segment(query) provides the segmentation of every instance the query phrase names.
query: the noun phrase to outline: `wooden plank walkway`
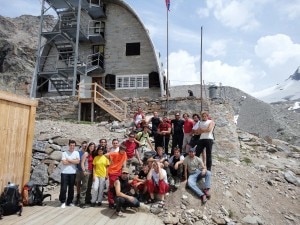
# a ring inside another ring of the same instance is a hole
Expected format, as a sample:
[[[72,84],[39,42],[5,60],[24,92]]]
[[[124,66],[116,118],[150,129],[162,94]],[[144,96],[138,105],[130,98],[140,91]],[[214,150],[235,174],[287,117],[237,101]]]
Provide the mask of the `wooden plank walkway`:
[[[7,225],[63,225],[67,224],[78,225],[91,225],[95,224],[100,225],[122,225],[126,224],[133,225],[163,225],[163,222],[156,216],[150,213],[138,212],[128,209],[121,217],[116,215],[115,210],[110,209],[107,207],[108,203],[104,201],[102,207],[91,207],[83,209],[75,206],[73,207],[66,207],[65,209],[61,209],[60,206],[61,205],[57,198],[57,193],[54,193],[52,199],[56,197],[54,201],[49,201],[45,200],[44,203],[47,204],[43,206],[23,207],[23,211],[22,216],[15,215],[5,216],[0,220],[0,224]]]

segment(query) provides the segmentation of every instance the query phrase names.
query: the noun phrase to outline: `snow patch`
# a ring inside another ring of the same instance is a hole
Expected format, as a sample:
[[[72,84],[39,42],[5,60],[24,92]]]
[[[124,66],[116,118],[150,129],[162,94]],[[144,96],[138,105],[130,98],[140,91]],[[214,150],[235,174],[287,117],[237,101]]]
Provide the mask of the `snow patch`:
[[[300,102],[296,102],[295,101],[294,106],[289,107],[288,110],[295,110],[300,108]]]

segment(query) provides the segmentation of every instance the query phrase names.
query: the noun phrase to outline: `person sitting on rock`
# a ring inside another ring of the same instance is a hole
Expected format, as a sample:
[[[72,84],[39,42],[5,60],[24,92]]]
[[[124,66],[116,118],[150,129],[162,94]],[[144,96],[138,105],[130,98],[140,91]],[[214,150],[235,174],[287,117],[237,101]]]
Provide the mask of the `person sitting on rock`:
[[[145,201],[146,204],[153,203],[155,202],[154,195],[154,193],[158,193],[159,200],[159,207],[164,207],[165,203],[165,196],[168,191],[169,191],[169,187],[166,170],[165,171],[162,167],[161,169],[160,163],[155,160],[152,164],[152,168],[149,171],[147,177],[147,187],[150,198],[146,203]]]
[[[116,211],[118,216],[122,215],[121,209],[126,210],[127,207],[140,207],[140,202],[134,197],[130,195],[130,183],[133,181],[128,179],[129,170],[126,167],[122,169],[122,173],[116,181],[115,179],[114,186],[114,194],[115,198],[114,199],[116,206]]]
[[[149,151],[151,149],[153,151],[155,151],[152,144],[150,140],[150,136],[149,131],[150,133],[150,127],[146,124],[144,125],[143,126],[143,130],[139,132],[136,134],[136,138],[138,141],[140,145],[140,147],[139,151],[143,159],[143,154],[145,151]]]
[[[180,150],[179,147],[175,147],[174,150],[174,155],[172,155],[168,161],[164,163],[168,165],[166,168],[168,178],[170,185],[178,185],[178,182],[179,184],[182,178],[184,156],[180,154]]]
[[[183,164],[185,168],[184,173],[185,183],[187,179],[187,184],[197,196],[201,199],[202,205],[206,203],[206,202],[208,198],[209,200],[210,196],[209,190],[211,185],[211,172],[206,169],[206,167],[202,161],[199,157],[195,156],[195,148],[191,148],[189,151],[189,155],[184,158]],[[205,181],[204,185],[205,187],[203,192],[199,187],[198,188],[197,182],[203,178],[205,178]]]
[[[157,146],[157,152],[155,156],[153,158],[157,161],[162,164],[164,168],[167,168],[168,166],[168,158],[167,154],[165,154],[163,149],[160,145],[158,148]]]
[[[147,192],[147,187],[146,183],[147,179],[147,175],[149,171],[149,168],[147,163],[144,163],[142,168],[137,175],[136,174],[131,184],[132,185],[134,189],[136,194],[139,201],[143,201],[144,198],[145,200],[145,196]]]
[[[142,165],[142,163],[139,152],[138,153],[137,149],[141,143],[135,139],[135,133],[133,132],[132,131],[129,135],[128,139],[121,143],[123,144],[120,145],[124,145],[126,146],[127,162],[127,166],[128,168],[131,164],[136,167],[137,169],[139,165]]]

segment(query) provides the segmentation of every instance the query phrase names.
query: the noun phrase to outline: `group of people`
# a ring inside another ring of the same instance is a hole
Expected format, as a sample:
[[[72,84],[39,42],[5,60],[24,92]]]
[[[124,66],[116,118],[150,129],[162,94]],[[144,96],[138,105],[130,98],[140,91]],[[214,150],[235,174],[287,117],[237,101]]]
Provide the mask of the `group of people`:
[[[73,139],[69,141],[69,149],[62,154],[61,185],[59,199],[61,203],[61,208],[68,206],[73,206],[74,192],[74,185],[77,189],[77,203],[82,209],[88,206],[101,206],[107,190],[108,207],[116,210],[118,216],[128,207],[139,207],[141,201],[147,204],[156,202],[155,194],[157,194],[158,206],[164,207],[166,195],[171,187],[176,187],[181,182],[186,181],[187,185],[199,198],[203,205],[210,198],[211,156],[214,123],[205,111],[201,113],[201,121],[199,115],[193,114],[193,120],[189,119],[189,115],[185,113],[182,120],[179,113],[175,113],[175,118],[171,120],[164,116],[161,121],[156,111],[150,120],[146,122],[140,107],[134,118],[135,129],[129,134],[127,139],[120,143],[117,139],[112,139],[112,146],[108,147],[106,139],[100,139],[99,144],[82,142],[79,151],[75,150],[76,143]],[[205,178],[204,189],[200,189],[197,183],[201,178]],[[172,147],[169,155],[168,147],[171,136],[172,138]],[[153,136],[155,147],[153,147],[150,136]],[[153,125],[150,129],[149,122]]]

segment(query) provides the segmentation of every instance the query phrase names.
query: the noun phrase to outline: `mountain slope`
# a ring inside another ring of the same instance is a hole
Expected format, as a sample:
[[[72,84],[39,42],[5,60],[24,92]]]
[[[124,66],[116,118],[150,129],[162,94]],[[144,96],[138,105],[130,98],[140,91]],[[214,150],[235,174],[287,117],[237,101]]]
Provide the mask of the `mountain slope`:
[[[272,87],[253,93],[253,96],[261,100],[269,103],[286,100],[287,101],[300,99],[300,67],[298,67],[298,69],[286,80],[282,83]]]

